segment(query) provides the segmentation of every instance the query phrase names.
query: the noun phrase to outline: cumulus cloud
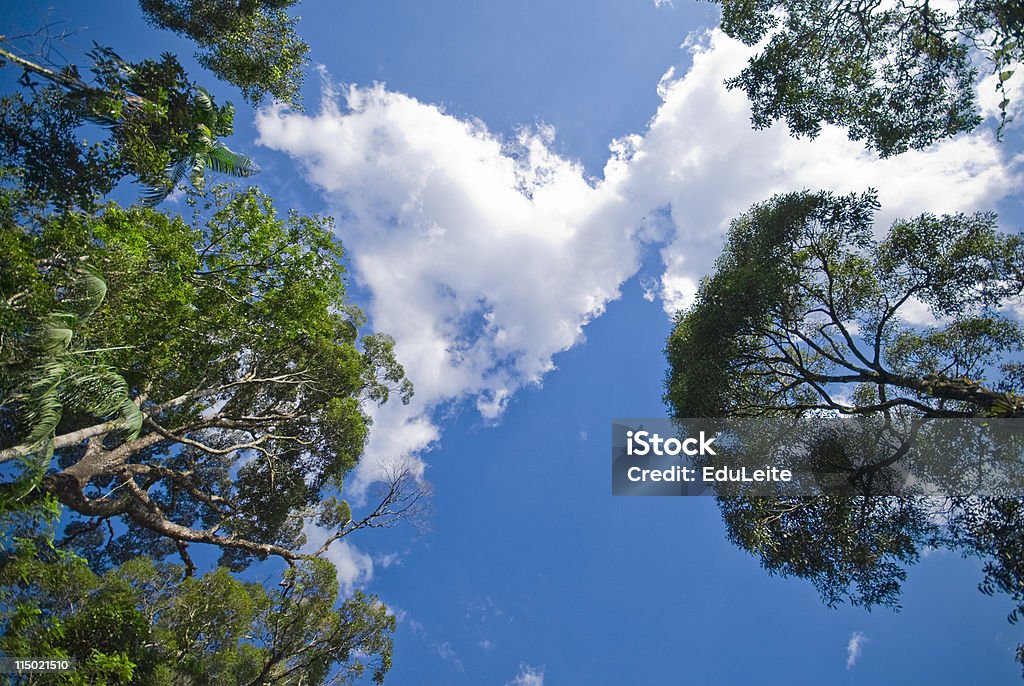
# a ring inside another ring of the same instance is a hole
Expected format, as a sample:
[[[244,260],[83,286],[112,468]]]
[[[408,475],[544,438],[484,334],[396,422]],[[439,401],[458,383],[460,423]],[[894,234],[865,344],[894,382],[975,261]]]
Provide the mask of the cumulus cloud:
[[[726,90],[721,81],[739,71],[750,50],[715,30],[686,40],[694,62],[682,77],[669,69],[656,88],[663,101],[644,132],[612,141],[602,179],[590,180],[579,165],[552,152],[553,130],[544,126],[521,130],[512,140],[502,140],[478,120],[464,119],[380,85],[347,88],[342,103],[328,87],[318,113],[299,113],[277,106],[260,111],[257,122],[262,144],[294,156],[331,207],[359,280],[372,294],[368,309],[373,327],[395,336],[397,354],[417,388],[412,405],[373,408],[374,432],[353,486],[357,490],[376,479],[385,460],[411,455],[421,475],[423,455],[438,443],[437,409],[461,402],[471,402],[484,421],[497,421],[518,389],[539,383],[554,367],[553,356],[583,341],[585,324],[599,316],[637,270],[646,250],[659,249],[664,273],[644,280],[643,291],[671,313],[692,302],[700,278],[711,270],[730,218],[777,192],[823,188],[845,193],[876,187],[884,209],[879,224],[925,211],[942,212],[987,209],[1021,183],[1017,167],[986,131],[882,161],[838,130],[826,127],[816,140],[792,140],[782,124],[763,131],[751,131],[746,96]]]
[[[860,631],[854,631],[850,638],[847,647],[847,654],[846,669],[849,670],[853,668],[859,659],[863,649],[864,644],[868,641],[867,637]]]
[[[544,667],[536,668],[525,664],[521,664],[519,672],[512,680],[506,682],[505,686],[543,686],[544,682]]]
[[[936,213],[988,209],[1020,183],[1020,176],[989,132],[981,132],[884,160],[847,138],[845,131],[825,126],[817,139],[792,139],[782,123],[760,131],[751,130],[749,105],[742,91],[726,91],[723,80],[739,72],[751,53],[745,46],[714,31],[687,40],[694,57],[691,69],[679,79],[669,71],[658,87],[664,101],[643,137],[633,136],[628,145],[632,152],[628,168],[629,186],[639,188],[669,207],[676,225],[675,237],[663,249],[662,301],[669,314],[690,304],[699,282],[719,252],[729,220],[773,194],[803,189],[826,189],[840,193],[859,192],[876,187],[882,207],[877,226],[884,229],[893,219],[928,211]]]
[[[909,324],[917,326],[934,326],[946,323],[935,316],[927,304],[916,298],[909,298],[897,311],[898,316],[904,321]]]
[[[334,565],[336,569],[341,592],[346,597],[352,594],[353,590],[370,582],[373,578],[374,562],[371,556],[351,545],[348,541],[339,540],[332,543],[323,556]],[[327,539],[329,532],[319,527],[307,526],[305,530],[308,550],[317,550]]]
[[[584,324],[600,314],[638,267],[643,240],[638,236],[647,207],[619,194],[611,178],[593,188],[578,165],[550,152],[551,130],[523,130],[515,141],[503,142],[477,122],[459,120],[438,109],[379,86],[349,89],[345,111],[330,99],[315,116],[271,108],[258,116],[262,143],[291,153],[305,165],[310,180],[322,189],[339,221],[339,232],[349,248],[357,278],[373,293],[368,310],[374,327],[395,336],[396,352],[417,387],[410,407],[394,405],[374,410],[375,429],[358,477],[363,482],[373,480],[383,458],[427,450],[440,437],[430,413],[442,403],[470,399],[484,420],[496,420],[518,388],[538,383],[553,367],[552,356],[582,341]]]

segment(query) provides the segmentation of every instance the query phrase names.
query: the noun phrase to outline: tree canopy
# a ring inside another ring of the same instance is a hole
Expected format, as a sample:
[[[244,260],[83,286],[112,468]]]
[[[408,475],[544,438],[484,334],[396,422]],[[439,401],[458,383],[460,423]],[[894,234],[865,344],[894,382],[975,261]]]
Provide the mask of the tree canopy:
[[[899,419],[931,418],[1020,417],[1024,410],[1020,356],[1024,335],[1020,322],[1000,312],[1024,291],[1024,240],[997,230],[994,214],[923,216],[895,222],[881,241],[875,238],[873,217],[879,206],[873,192],[848,196],[803,192],[778,196],[754,207],[732,222],[725,247],[712,275],[703,280],[693,306],[678,315],[666,349],[669,363],[665,399],[676,417],[753,417],[878,416],[890,427]],[[955,494],[940,499],[849,494],[781,498],[747,495],[741,487],[717,497],[730,540],[759,557],[767,571],[809,579],[830,606],[848,599],[855,604],[897,606],[907,567],[929,548],[945,547],[985,560],[982,591],[1006,593],[1016,603],[1011,622],[1024,612],[1024,509],[1020,500]],[[966,445],[950,445],[949,455],[971,450]],[[898,450],[882,463],[904,459]]]
[[[200,48],[197,58],[200,63],[222,79],[239,87],[245,99],[256,106],[268,96],[293,106],[298,106],[309,47],[295,32],[297,20],[285,12],[299,0],[138,0],[146,19],[152,24],[191,38]]]
[[[33,55],[22,54],[0,36],[0,66],[9,65],[24,71],[20,82],[27,90],[0,97],[0,130],[3,134],[0,166],[17,171],[33,202],[63,208],[92,208],[92,203],[112,190],[123,177],[131,176],[146,187],[145,201],[153,205],[165,199],[184,178],[201,188],[207,170],[245,177],[254,172],[250,158],[234,152],[222,141],[233,132],[234,107],[229,104],[218,106],[208,90],[191,81],[175,55],[164,53],[160,58],[129,62],[109,47],[97,45],[88,54],[92,64],[49,67]],[[199,45],[198,61],[218,77],[237,86],[246,100],[257,105],[269,95],[297,107],[309,48],[294,31],[297,19],[285,13],[297,0],[247,0],[243,2],[216,0],[139,0],[147,22],[191,38]],[[109,130],[109,136],[90,144],[83,142],[83,133],[95,134],[92,124]]]
[[[190,81],[174,55],[164,53],[159,60],[126,61],[109,48],[97,46],[90,52],[92,81],[86,82],[73,64],[56,71],[19,56],[9,50],[0,48],[0,65],[5,61],[23,70],[22,82],[29,90],[0,97],[0,130],[3,134],[0,162],[8,171],[16,171],[27,200],[37,205],[89,209],[124,177],[133,177],[147,188],[145,199],[151,205],[165,199],[181,180],[189,178],[195,187],[202,187],[207,169],[244,177],[254,172],[251,160],[230,150],[221,140],[233,132],[234,109],[230,104],[218,106],[205,89]],[[81,139],[88,123],[109,131],[109,136],[89,145]],[[41,89],[36,79],[44,79]]]
[[[1006,124],[1009,97],[1006,86],[1014,72],[1014,64],[1024,61],[1024,9],[1013,0],[957,0],[954,11],[927,0],[901,0],[897,3],[787,0],[714,0],[722,5],[723,32],[752,46],[767,41],[740,74],[727,82],[730,87],[743,89],[752,103],[754,128],[764,128],[783,118],[795,136],[816,136],[823,122],[845,127],[853,140],[862,140],[884,157],[925,147],[936,141],[976,127],[981,122],[974,89],[979,67],[995,75],[1001,97],[1002,124]]]
[[[305,519],[315,519],[341,534],[395,517],[415,501],[416,491],[403,493],[397,477],[372,521],[353,522],[348,505],[338,499],[344,475],[358,462],[368,433],[364,401],[384,402],[395,391],[406,401],[412,390],[391,351],[391,339],[381,334],[359,337],[362,314],[345,301],[341,248],[331,233],[329,220],[298,215],[278,216],[269,198],[253,188],[235,195],[219,188],[197,224],[144,208],[107,207],[99,215],[65,214],[48,218],[38,232],[26,232],[8,217],[3,227],[19,267],[3,291],[10,307],[7,318],[22,325],[5,335],[0,353],[6,367],[4,434],[14,438],[0,448],[0,460],[47,461],[51,467],[36,492],[51,494],[82,519],[66,524],[65,539],[87,552],[92,564],[113,563],[144,553],[158,557],[176,553],[188,562],[187,545],[206,542],[223,547],[223,563],[236,568],[267,555],[298,560]],[[68,372],[57,380],[56,401],[71,400],[42,442],[33,419],[38,415],[32,388],[42,378],[51,378],[52,357],[38,352],[39,321],[67,306],[65,294],[78,266],[86,264],[107,278],[104,304],[74,326],[75,351],[86,373],[109,368],[124,377],[118,408],[128,396],[139,412],[93,413],[76,398],[80,378]],[[114,537],[105,522],[117,520],[124,528]]]
[[[268,591],[262,584],[237,580],[221,567],[200,577],[183,577],[181,567],[139,556],[99,576],[78,557],[47,548],[36,550],[24,539],[17,554],[0,561],[0,606],[9,620],[8,630],[0,639],[0,649],[9,655],[42,655],[75,659],[76,669],[64,675],[31,675],[25,683],[92,684],[125,685],[222,684],[253,685],[346,684],[367,673],[379,684],[390,666],[395,619],[378,599],[356,592],[335,608],[338,586],[333,566],[323,561],[308,561],[286,571],[282,583]]]
[[[89,66],[57,66],[0,38],[0,63],[22,71],[20,91],[0,97],[0,555],[0,651],[9,656],[74,657],[75,670],[64,675],[23,676],[24,683],[103,684],[344,684],[368,676],[379,684],[390,667],[395,619],[377,598],[355,591],[341,598],[336,568],[324,558],[331,544],[356,531],[412,519],[422,510],[425,485],[399,466],[386,472],[365,512],[354,512],[343,496],[344,481],[363,454],[370,423],[366,404],[409,399],[412,389],[385,333],[362,334],[366,318],[345,296],[345,256],[329,219],[278,210],[270,197],[256,188],[207,187],[207,171],[249,176],[255,165],[222,142],[232,133],[234,109],[191,80],[172,53],[131,63],[103,45],[89,51]],[[148,21],[196,40],[199,60],[255,104],[268,95],[296,105],[306,51],[282,2],[142,2]],[[142,203],[127,208],[105,199],[127,177],[146,187]],[[284,573],[278,585],[255,583],[236,573],[268,557],[287,563],[258,568]],[[180,214],[154,208],[190,179]],[[315,525],[323,535],[312,545],[304,533]]]
[[[666,349],[670,365],[666,399],[677,416],[735,416],[827,410],[843,413],[863,413],[903,407],[933,417],[1018,416],[1024,409],[1020,396],[1022,366],[1006,356],[1024,344],[1024,334],[1019,323],[999,310],[1024,290],[1024,239],[997,231],[994,214],[923,216],[894,223],[884,240],[874,240],[872,221],[878,204],[873,193],[843,197],[807,192],[780,196],[755,207],[731,224],[728,240],[714,272],[701,286],[694,307],[679,315]],[[911,308],[934,319],[931,326],[915,326],[907,322]]]

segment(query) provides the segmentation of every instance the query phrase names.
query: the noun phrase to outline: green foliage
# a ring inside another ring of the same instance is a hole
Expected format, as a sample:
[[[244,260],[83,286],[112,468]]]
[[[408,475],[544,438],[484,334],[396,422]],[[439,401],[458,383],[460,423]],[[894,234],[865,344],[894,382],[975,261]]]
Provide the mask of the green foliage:
[[[196,686],[222,684],[345,684],[369,671],[379,684],[390,666],[395,619],[376,598],[357,593],[335,607],[338,587],[333,566],[323,561],[308,562],[287,571],[280,586],[268,591],[261,584],[238,581],[221,567],[200,577],[182,577],[182,568],[139,557],[99,576],[81,559],[51,550],[43,552],[24,542],[16,552],[0,558],[0,603],[5,621],[1,623],[0,650],[13,655],[43,655],[75,658],[77,669],[66,675],[29,678],[26,683],[91,684],[192,684]]]
[[[47,360],[46,372],[68,356],[88,361],[95,389],[67,368],[60,377],[37,375],[48,392],[73,396],[76,412],[48,415],[53,452],[42,488],[83,518],[67,522],[68,539],[100,568],[140,554],[187,556],[186,545],[198,541],[223,546],[222,563],[237,569],[270,554],[297,560],[305,518],[320,518],[352,531],[358,524],[340,517],[334,497],[361,455],[369,427],[362,402],[383,402],[396,390],[406,402],[412,390],[386,336],[357,337],[362,315],[345,300],[343,253],[328,219],[291,213],[280,217],[269,198],[254,188],[237,194],[221,187],[208,196],[195,196],[193,222],[141,207],[126,209],[110,204],[98,215],[67,214],[45,218],[38,230],[15,239],[19,280],[4,288],[40,293],[39,313],[56,308],[32,282],[53,280],[68,292],[78,264],[89,264],[105,279],[106,295],[101,306],[75,321],[72,349],[62,342]],[[4,431],[13,436],[0,455],[29,453],[35,437],[5,414]],[[101,523],[114,517],[124,524],[112,541],[105,541]],[[63,272],[46,267],[57,263],[73,265]]]
[[[997,87],[1003,95],[1001,131],[1007,120],[1008,97],[1005,85],[1013,73],[1007,66],[1024,58],[1024,9],[1010,0],[958,0],[956,12],[947,12],[926,1],[908,0],[891,5],[869,2],[841,2],[837,0],[713,0],[722,4],[722,30],[750,46],[768,40],[740,74],[727,82],[730,88],[742,88],[752,102],[754,127],[763,128],[783,118],[794,135],[815,137],[823,122],[846,127],[852,140],[863,140],[884,157],[924,147],[937,140],[973,129],[981,122],[973,89],[977,70],[971,57],[982,54],[999,78]]]
[[[163,54],[159,60],[126,61],[109,48],[97,46],[88,54],[92,60],[92,83],[82,80],[74,66],[57,73],[3,50],[0,56],[23,68],[26,74],[47,79],[48,87],[34,90],[30,98],[21,93],[0,97],[0,128],[4,132],[3,165],[19,170],[18,178],[34,205],[54,205],[57,209],[92,208],[95,200],[109,192],[124,176],[132,176],[147,188],[143,198],[149,204],[159,203],[186,177],[200,190],[207,170],[245,177],[254,172],[251,160],[228,149],[221,139],[232,134],[234,111],[232,105],[217,106],[206,90],[191,82],[173,54]],[[108,130],[109,137],[92,145],[81,139],[85,124],[95,124]]]
[[[1015,415],[1021,409],[1010,367],[999,367],[1008,352],[1022,348],[1024,333],[1018,323],[999,314],[999,307],[1024,289],[1024,241],[997,231],[991,214],[931,216],[895,222],[885,240],[875,243],[871,221],[878,204],[872,194],[842,197],[807,192],[777,197],[754,208],[732,223],[727,244],[712,276],[702,283],[694,307],[679,315],[666,349],[670,363],[666,399],[677,416],[734,416],[822,411],[862,413],[902,407],[933,416]],[[910,326],[900,316],[916,302],[929,309],[937,324],[928,327]],[[860,401],[852,403],[836,399],[845,394]]]
[[[867,607],[881,605],[897,607],[902,583],[906,578],[905,566],[918,560],[920,546],[937,533],[937,527],[928,520],[926,511],[913,502],[894,498],[823,498],[812,501],[779,501],[771,498],[739,498],[719,500],[730,541],[758,555],[762,565],[769,573],[804,578],[812,582],[826,604],[832,608],[847,599],[853,604]]]
[[[76,345],[75,332],[103,302],[107,291],[105,281],[90,264],[56,255],[39,256],[15,223],[9,211],[0,220],[0,240],[9,248],[0,259],[0,317],[5,325],[0,341],[0,410],[0,461],[20,460],[24,470],[0,491],[0,512],[17,507],[17,502],[36,489],[53,455],[53,438],[64,413],[97,418],[118,417],[120,427],[130,439],[141,430],[143,415],[129,397],[128,384],[113,368],[96,360],[93,353]]]
[[[32,366],[5,400],[22,410],[27,435],[26,442],[43,450],[52,450],[50,444],[65,407],[70,406],[74,411],[100,417],[120,415],[129,437],[136,436],[141,429],[143,418],[136,405],[129,399],[127,383],[109,366],[91,363],[88,352],[73,348],[74,331],[101,305],[106,294],[106,284],[98,272],[86,263],[73,267],[72,279],[60,285],[62,296],[57,304],[60,310],[47,313],[28,329],[28,354]],[[17,350],[4,357],[16,358],[20,356]],[[5,372],[5,376],[16,370],[12,364]],[[11,339],[22,332],[12,332]]]
[[[872,220],[878,205],[873,193],[845,196],[805,192],[778,196],[751,209],[731,224],[727,243],[713,274],[702,282],[694,306],[678,315],[666,348],[669,364],[665,399],[676,417],[863,415],[876,418],[889,428],[919,417],[1020,417],[1024,412],[1021,366],[1012,360],[1024,345],[1024,329],[998,310],[1024,291],[1024,239],[997,231],[993,214],[925,216],[895,222],[883,240],[876,240]],[[1024,612],[1024,522],[1021,501],[978,497],[900,498],[863,495],[769,498],[747,494],[741,489],[719,493],[718,499],[730,540],[759,557],[767,572],[810,579],[830,607],[848,599],[852,604],[897,606],[907,568],[928,548],[945,547],[985,560],[982,591],[1007,593],[1016,604],[1011,621]],[[913,325],[904,316],[912,307],[932,314],[932,325]],[[946,455],[972,454],[972,446],[961,443],[945,447]],[[902,458],[898,450],[882,460],[890,465]]]
[[[378,599],[359,593],[340,601],[336,569],[318,557],[330,543],[360,528],[388,525],[412,513],[420,492],[404,493],[410,478],[402,473],[387,483],[382,504],[358,522],[341,494],[343,480],[362,454],[369,426],[364,402],[408,401],[412,391],[386,334],[359,335],[366,317],[345,299],[344,254],[328,218],[278,212],[270,198],[256,189],[204,188],[207,170],[244,177],[253,172],[251,161],[225,147],[235,112],[190,80],[173,55],[132,63],[97,45],[86,79],[73,64],[57,72],[20,56],[2,45],[0,60],[23,71],[23,92],[0,97],[0,464],[0,653],[75,658],[74,673],[25,677],[18,683],[179,685],[184,684],[345,684],[368,676],[379,684],[390,667],[394,619]],[[308,49],[285,10],[295,1],[141,1],[147,20],[196,40],[201,64],[240,87],[245,98],[256,104],[268,95],[296,106]],[[289,561],[280,584],[268,588],[230,574],[272,554]],[[141,207],[97,204],[126,176],[146,186]],[[189,179],[191,218],[159,213],[152,207]],[[188,551],[194,542],[220,547],[223,565],[201,576]],[[301,552],[307,522],[332,529],[317,553]],[[161,562],[174,554],[184,566]]]
[[[256,106],[268,96],[293,106],[298,106],[309,46],[299,38],[295,31],[297,20],[284,11],[296,4],[295,0],[140,0],[140,7],[151,24],[191,38],[200,48],[197,58],[201,64],[222,79],[239,87],[245,99]]]
[[[37,89],[30,94],[14,93],[0,97],[0,165],[17,168],[16,179],[31,195],[24,200],[44,205],[50,203],[61,209],[72,207],[90,207],[97,196],[106,195],[128,171],[110,143],[89,143],[79,137],[79,132],[85,120],[79,103],[72,101],[63,89],[52,86]]]

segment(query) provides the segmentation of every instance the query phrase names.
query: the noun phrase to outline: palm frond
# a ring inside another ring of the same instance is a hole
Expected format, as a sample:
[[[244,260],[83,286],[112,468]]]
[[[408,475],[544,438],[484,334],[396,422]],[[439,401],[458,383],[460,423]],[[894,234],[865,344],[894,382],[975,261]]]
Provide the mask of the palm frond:
[[[192,183],[196,188],[201,190],[205,184],[205,170],[206,168],[205,157],[196,155],[192,159],[192,166],[190,176]]]
[[[145,207],[154,207],[164,201],[174,190],[174,186],[167,183],[162,183],[158,184],[147,184],[141,194],[140,203]]]
[[[84,318],[89,316],[98,309],[106,297],[107,291],[106,282],[98,270],[87,264],[80,267],[79,276],[75,283],[75,287],[83,293],[80,301],[84,306],[79,312],[79,316]]]
[[[125,440],[132,440],[138,436],[142,429],[145,416],[138,405],[129,398],[125,398],[119,410],[119,414],[123,421],[123,430],[125,433]]]
[[[52,439],[63,413],[64,406],[55,387],[45,393],[31,399],[30,404],[26,404],[26,409],[23,415],[23,420],[32,428],[24,442],[34,447]]]
[[[66,372],[66,366],[62,356],[57,356],[38,366],[32,379],[23,392],[16,394],[14,399],[19,407],[20,423],[30,428],[25,442],[34,448],[49,440],[54,434],[63,412],[63,401],[59,392],[59,385]]]
[[[140,409],[131,398],[127,382],[114,368],[73,349],[74,330],[101,305],[107,294],[107,285],[101,274],[90,265],[82,265],[71,289],[73,295],[63,303],[77,308],[81,313],[53,312],[41,319],[37,327],[37,339],[34,346],[37,361],[12,389],[11,397],[24,437],[17,453],[33,460],[42,452],[52,454],[53,440],[59,424],[66,411],[102,418],[119,417],[129,438],[134,438],[141,430],[144,417]]]
[[[207,91],[203,87],[196,86],[194,89],[194,102],[199,108],[205,112],[213,112],[214,108],[212,99]]]
[[[201,123],[196,125],[193,135],[197,141],[201,144],[203,148],[207,149],[213,146],[214,144],[213,134],[210,128],[204,124]]]
[[[41,352],[47,355],[55,355],[65,352],[70,346],[73,335],[72,329],[65,327],[51,324],[43,327],[41,333],[40,331],[38,344]]]
[[[167,171],[169,179],[169,183],[172,188],[176,187],[184,179],[186,174],[191,167],[191,158],[188,156],[182,156],[168,165]]]
[[[253,162],[249,157],[233,151],[219,141],[214,144],[207,157],[207,166],[214,171],[244,178],[252,175],[255,170]]]

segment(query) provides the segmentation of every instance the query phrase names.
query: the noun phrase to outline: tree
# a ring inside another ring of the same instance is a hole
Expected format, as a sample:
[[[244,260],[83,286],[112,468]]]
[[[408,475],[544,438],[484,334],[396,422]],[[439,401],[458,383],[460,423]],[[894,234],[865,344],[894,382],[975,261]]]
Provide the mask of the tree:
[[[61,303],[63,311],[50,312],[28,326],[12,326],[8,339],[0,347],[6,354],[0,360],[0,425],[7,429],[8,438],[13,440],[19,426],[25,429],[21,441],[25,447],[19,455],[25,468],[0,495],[0,513],[17,507],[17,502],[29,494],[41,479],[52,456],[54,434],[65,411],[96,416],[117,415],[130,438],[137,435],[142,426],[143,416],[131,398],[125,380],[112,367],[89,360],[88,352],[73,347],[74,328],[101,304],[106,291],[104,281],[86,265],[79,265]],[[4,284],[0,284],[0,292],[8,291]],[[13,297],[28,293],[24,289]]]
[[[79,557],[44,548],[37,549],[23,539],[17,551],[0,559],[0,604],[7,619],[0,640],[0,647],[7,655],[43,655],[76,659],[76,669],[64,675],[28,678],[25,683],[91,684],[150,684],[157,686],[219,684],[255,685],[346,684],[368,671],[379,684],[390,667],[395,620],[377,598],[357,592],[335,608],[338,588],[334,567],[325,561],[308,561],[286,571],[281,584],[269,592],[261,584],[237,580],[221,567],[200,577],[183,577],[181,567],[144,558],[135,559],[98,576]]]
[[[123,176],[132,175],[147,188],[145,199],[150,205],[160,202],[187,176],[196,187],[202,187],[207,169],[244,178],[254,171],[251,159],[230,150],[221,139],[232,134],[234,109],[231,105],[217,106],[206,90],[191,82],[173,54],[164,54],[161,59],[130,63],[108,48],[98,46],[91,51],[93,82],[84,81],[73,64],[56,71],[0,47],[0,64],[6,61],[23,70],[22,84],[30,88],[33,95],[12,94],[0,98],[0,128],[4,135],[2,166],[17,170],[29,200],[62,208],[92,208],[95,200],[109,192]],[[109,139],[91,146],[80,141],[84,124],[96,124],[110,131]],[[48,86],[39,89],[34,77],[43,78]]]
[[[722,5],[722,31],[750,46],[767,41],[739,75],[726,82],[730,88],[741,88],[752,101],[754,128],[765,128],[777,119],[785,119],[793,135],[815,137],[823,122],[846,127],[852,140],[862,140],[884,157],[927,146],[933,142],[974,128],[981,122],[974,92],[977,69],[974,58],[981,55],[997,76],[997,88],[1002,96],[1000,133],[1007,122],[1008,95],[1006,85],[1013,75],[1013,65],[1024,60],[1024,12],[1019,3],[1008,0],[958,0],[955,12],[948,12],[927,0],[902,0],[894,5],[870,1],[714,0]]]
[[[678,315],[666,349],[669,362],[665,399],[676,417],[777,417],[852,416],[881,418],[887,427],[912,424],[918,418],[1020,417],[1024,412],[1022,365],[1013,356],[1024,346],[1024,329],[998,310],[1024,290],[1024,242],[1020,236],[1000,233],[993,214],[925,216],[895,222],[883,240],[874,239],[872,220],[878,205],[873,193],[845,196],[804,192],[778,196],[754,207],[731,224],[726,246],[712,275],[702,282],[694,306]],[[1020,500],[953,495],[945,498],[898,498],[851,494],[779,498],[748,495],[740,488],[721,491],[718,499],[730,540],[759,557],[768,572],[809,578],[830,606],[847,599],[860,605],[897,605],[906,570],[927,547],[945,547],[986,560],[982,591],[1006,593],[1017,603],[1011,621],[1024,611],[1024,511]],[[926,326],[910,324],[903,314],[926,308],[936,321]],[[904,459],[898,449],[878,464]],[[948,449],[951,456],[967,447],[953,445]]]
[[[139,0],[148,23],[191,38],[199,45],[198,61],[220,78],[239,87],[245,99],[256,106],[269,95],[292,106],[298,106],[309,46],[294,33],[297,20],[285,12],[299,0]]]
[[[122,414],[63,413],[46,450],[53,450],[48,472],[30,498],[53,494],[73,515],[66,524],[62,544],[77,546],[98,569],[143,554],[159,557],[178,554],[192,573],[188,545],[205,542],[222,548],[222,564],[237,570],[269,554],[293,562],[320,554],[327,548],[304,553],[303,525],[313,520],[335,531],[330,541],[362,528],[387,524],[417,511],[421,489],[407,474],[395,472],[376,510],[356,521],[340,495],[344,476],[361,457],[369,423],[361,404],[386,401],[393,392],[407,402],[412,388],[392,353],[392,339],[380,334],[358,337],[363,315],[345,300],[342,248],[333,237],[329,220],[292,214],[279,218],[269,198],[255,189],[235,194],[219,187],[209,199],[198,198],[195,224],[145,208],[124,209],[110,203],[98,216],[72,213],[48,216],[37,230],[21,230],[22,249],[32,256],[38,278],[54,293],[66,289],[66,273],[49,267],[55,260],[89,264],[107,280],[105,303],[77,326],[75,336],[92,365],[104,365],[120,374],[143,421],[138,429]],[[16,423],[25,395],[15,390],[2,435],[15,437],[0,448],[0,461],[40,457],[40,446],[32,439],[34,426]],[[24,341],[31,339],[32,312],[21,313],[6,293],[9,320],[22,322],[25,329],[5,339],[0,358],[25,358]]]
[[[390,666],[394,620],[381,601],[358,592],[341,602],[335,568],[322,557],[332,543],[360,529],[393,525],[420,513],[426,486],[401,466],[387,472],[367,513],[355,514],[342,496],[344,478],[361,457],[370,423],[364,405],[397,394],[407,403],[412,390],[385,334],[359,335],[365,317],[345,298],[343,254],[327,219],[279,213],[260,190],[204,189],[207,170],[248,176],[254,166],[221,142],[231,133],[234,109],[216,105],[207,91],[189,80],[174,55],[132,63],[97,45],[87,78],[73,65],[53,68],[2,43],[0,61],[22,70],[22,92],[0,98],[0,451],[0,653],[75,657],[76,671],[40,681],[70,684],[343,684],[368,674],[379,684]],[[294,2],[142,2],[149,21],[192,37],[204,49],[198,59],[256,103],[269,93],[295,105],[307,49],[283,10]],[[241,581],[230,574],[271,555],[288,563],[278,587]],[[147,186],[143,206],[128,209],[99,201],[127,176]],[[151,209],[188,177],[191,220]],[[222,554],[217,569],[190,552],[194,543],[208,544]],[[312,524],[327,530],[319,547],[308,545],[303,531]],[[81,136],[98,134],[101,142],[90,145]],[[181,566],[161,561],[175,555]]]
[[[1000,314],[999,308],[1024,290],[1024,243],[1021,236],[999,233],[992,214],[923,216],[894,223],[884,241],[874,242],[871,221],[878,204],[873,193],[838,198],[828,193],[799,193],[777,197],[754,208],[731,224],[728,241],[712,276],[702,284],[693,309],[679,315],[667,348],[670,366],[666,399],[677,416],[740,416],[825,410],[855,415],[902,407],[932,417],[1019,416],[1024,410],[1020,394],[1022,367],[1006,357],[1024,344],[1024,331],[1018,323]],[[927,308],[937,324],[915,328],[899,316],[913,306]]]
[[[2,443],[12,443],[20,439],[26,446],[25,456],[37,454],[45,457],[37,464],[29,465],[29,476],[41,477],[52,451],[52,440],[64,410],[96,416],[119,415],[130,434],[141,430],[142,416],[130,398],[126,382],[114,369],[91,359],[91,352],[78,347],[74,332],[103,304],[107,291],[105,279],[90,265],[81,259],[58,253],[39,261],[33,253],[32,238],[23,232],[17,221],[20,193],[15,189],[0,195],[0,296],[5,299],[0,311],[0,430],[4,432]]]

